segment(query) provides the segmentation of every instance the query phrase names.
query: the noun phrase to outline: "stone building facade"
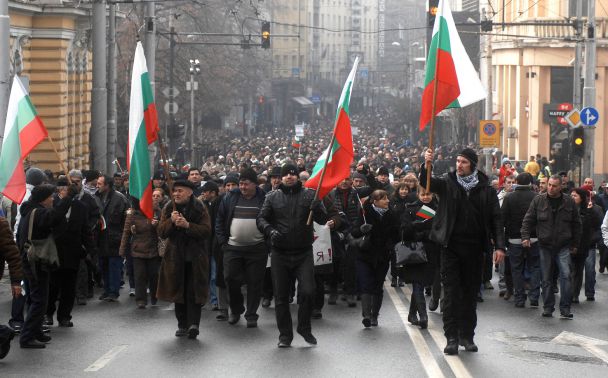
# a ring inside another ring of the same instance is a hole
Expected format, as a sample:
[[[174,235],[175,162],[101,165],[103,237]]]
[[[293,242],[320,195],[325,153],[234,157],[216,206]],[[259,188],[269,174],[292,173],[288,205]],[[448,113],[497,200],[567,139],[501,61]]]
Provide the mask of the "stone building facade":
[[[90,46],[90,10],[59,0],[48,0],[31,2],[9,1],[10,35],[10,50],[9,55],[11,76],[19,75],[30,93],[31,99],[56,146],[59,158],[55,153],[49,140],[43,141],[28,157],[28,164],[56,172],[61,170],[59,159],[63,162],[67,169],[78,168],[89,168],[89,133],[91,125],[92,58]]]

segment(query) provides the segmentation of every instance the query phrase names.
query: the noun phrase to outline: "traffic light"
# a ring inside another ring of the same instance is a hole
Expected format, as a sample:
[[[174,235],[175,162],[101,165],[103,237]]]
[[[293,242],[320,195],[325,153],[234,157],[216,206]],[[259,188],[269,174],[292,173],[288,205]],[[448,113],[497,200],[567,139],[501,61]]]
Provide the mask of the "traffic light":
[[[488,20],[482,20],[481,23],[481,31],[485,32],[489,32],[493,30],[493,21],[490,19],[486,19]]]
[[[581,158],[584,156],[585,146],[585,141],[584,128],[579,126],[572,129],[571,147],[572,154]]]
[[[263,23],[262,21],[261,38],[261,47],[265,49],[271,48],[270,47],[270,22],[266,21],[264,21]]]
[[[438,11],[439,0],[428,0],[427,17],[428,25],[432,27],[434,25],[436,16]]]

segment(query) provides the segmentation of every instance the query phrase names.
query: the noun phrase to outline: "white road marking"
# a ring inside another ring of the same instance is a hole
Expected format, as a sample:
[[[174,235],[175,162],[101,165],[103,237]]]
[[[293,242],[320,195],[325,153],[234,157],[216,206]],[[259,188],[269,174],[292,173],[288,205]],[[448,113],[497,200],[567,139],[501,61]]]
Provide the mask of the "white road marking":
[[[558,344],[575,345],[579,346],[603,361],[608,364],[608,352],[598,347],[608,345],[606,341],[578,334],[566,331],[563,331],[551,341]]]
[[[118,345],[109,351],[84,370],[86,372],[93,372],[97,371],[101,369],[111,362],[117,355],[127,348],[128,345]]]
[[[420,361],[428,377],[445,377],[438,364],[434,358],[422,334],[419,329],[415,329],[409,326],[407,319],[408,311],[403,302],[398,295],[395,289],[386,283],[384,284],[385,288],[389,295],[396,309],[415,348]]]
[[[461,378],[472,378],[472,375],[464,365],[464,363],[456,356],[448,356],[444,355],[444,358],[450,367],[455,376]],[[443,351],[446,341],[443,334],[440,330],[442,329],[441,325],[437,324],[431,320],[431,316],[429,316],[428,325],[428,330],[433,340],[439,349]],[[408,287],[404,287],[403,290],[407,299],[411,294],[411,289]]]

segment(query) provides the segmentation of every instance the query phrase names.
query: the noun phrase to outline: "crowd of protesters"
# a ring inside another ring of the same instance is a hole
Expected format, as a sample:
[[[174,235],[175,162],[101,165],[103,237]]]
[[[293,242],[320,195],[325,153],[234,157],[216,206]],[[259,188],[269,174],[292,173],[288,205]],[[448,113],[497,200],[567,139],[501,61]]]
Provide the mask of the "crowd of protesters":
[[[442,310],[447,354],[458,354],[459,344],[469,351],[475,351],[476,304],[483,301],[483,291],[493,289],[491,281],[495,266],[499,276],[499,295],[519,307],[538,307],[542,298],[542,316],[551,317],[555,309],[555,293],[560,292],[560,317],[571,320],[582,289],[587,301],[595,300],[596,253],[600,253],[599,271],[603,273],[608,262],[608,196],[603,183],[596,190],[590,178],[576,188],[567,174],[553,173],[553,163],[542,156],[531,156],[529,163],[512,165],[508,158],[495,162],[493,169],[484,173],[475,147],[453,144],[427,149],[422,142],[408,140],[395,117],[387,117],[379,123],[391,126],[378,128],[379,115],[352,116],[355,155],[350,175],[320,201],[305,185],[319,156],[329,143],[332,123],[318,121],[306,128],[304,138],[277,137],[281,132],[260,132],[251,137],[233,137],[223,130],[207,134],[204,162],[200,167],[189,166],[184,146],[167,167],[158,167],[153,178],[153,217],[145,216],[138,200],[128,194],[128,175],[74,170],[62,176],[31,167],[26,172],[27,194],[20,206],[3,197],[0,224],[0,258],[8,262],[13,299],[9,325],[0,327],[0,356],[5,356],[15,333],[20,333],[21,348],[43,348],[51,341],[50,326],[72,327],[73,305],[86,305],[98,293],[98,300],[114,303],[127,288],[139,310],[160,301],[174,302],[178,337],[198,337],[202,305],[217,311],[216,319],[234,325],[244,316],[248,328],[257,328],[258,308],[274,306],[279,334],[278,347],[289,347],[294,336],[290,308],[291,302],[298,302],[297,332],[310,344],[317,344],[310,319],[321,319],[323,304],[336,305],[340,297],[348,307],[361,306],[363,327],[378,327],[386,275],[394,288],[412,283],[409,322],[422,328],[428,328],[428,311]],[[334,254],[331,272],[316,272],[312,257],[313,228],[307,220],[311,211],[315,222],[329,227]],[[53,240],[59,260],[53,265],[31,261],[28,253],[34,241]],[[396,243],[420,243],[427,257],[424,262],[397,264]],[[425,161],[433,167],[429,188]]]

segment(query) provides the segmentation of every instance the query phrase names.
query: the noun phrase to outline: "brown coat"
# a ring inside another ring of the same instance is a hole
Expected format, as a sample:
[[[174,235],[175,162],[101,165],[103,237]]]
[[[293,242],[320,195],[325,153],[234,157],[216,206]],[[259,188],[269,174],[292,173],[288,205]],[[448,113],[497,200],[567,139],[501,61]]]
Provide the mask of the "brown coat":
[[[161,265],[157,293],[157,298],[163,300],[176,303],[184,303],[184,270],[187,254],[192,260],[195,300],[196,304],[206,304],[209,294],[209,259],[205,241],[211,236],[211,223],[207,210],[199,200],[192,198],[183,210],[178,209],[190,224],[189,229],[177,228],[171,220],[172,204],[168,203],[164,208],[157,231],[159,236],[167,239],[166,250]]]
[[[124,257],[128,250],[130,243],[130,253],[132,257],[141,258],[154,258],[158,256],[158,246],[157,225],[152,225],[150,220],[139,211],[132,209],[128,210],[119,251],[119,256]]]
[[[7,221],[4,217],[0,217],[0,279],[3,275],[5,261],[8,262],[10,277],[12,283],[19,283],[23,279],[23,275],[20,252],[13,238],[13,234]]]

